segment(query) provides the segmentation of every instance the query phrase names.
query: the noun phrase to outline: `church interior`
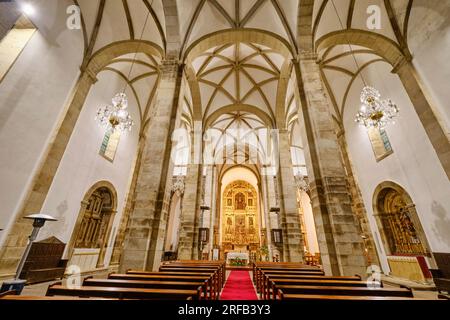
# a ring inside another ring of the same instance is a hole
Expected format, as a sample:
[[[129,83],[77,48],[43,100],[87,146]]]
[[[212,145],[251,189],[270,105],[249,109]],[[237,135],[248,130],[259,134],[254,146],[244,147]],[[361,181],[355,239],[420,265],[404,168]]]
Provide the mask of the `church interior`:
[[[0,147],[0,300],[128,299],[163,300],[450,300],[450,75],[450,0],[0,0]]]

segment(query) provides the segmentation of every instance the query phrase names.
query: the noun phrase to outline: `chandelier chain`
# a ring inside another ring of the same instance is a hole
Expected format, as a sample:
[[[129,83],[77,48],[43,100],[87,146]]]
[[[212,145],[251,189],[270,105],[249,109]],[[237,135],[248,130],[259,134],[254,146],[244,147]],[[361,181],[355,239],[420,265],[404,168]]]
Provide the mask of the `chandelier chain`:
[[[345,33],[345,38],[347,42],[351,55],[354,61],[357,68],[357,72],[361,78],[365,88],[367,85],[367,84],[361,69],[360,71],[360,66],[357,60],[350,42],[350,41]],[[339,21],[340,25],[343,30],[348,28],[344,28],[344,26],[334,2],[334,0],[331,0],[331,2],[333,6],[337,17]]]
[[[150,8],[147,13],[145,21],[140,35],[139,40],[138,46],[133,58],[132,62],[126,81],[124,88],[122,91],[124,94],[128,85],[128,82],[132,73],[139,51],[145,30],[150,16]],[[154,0],[151,1],[150,7],[152,7],[153,3]]]

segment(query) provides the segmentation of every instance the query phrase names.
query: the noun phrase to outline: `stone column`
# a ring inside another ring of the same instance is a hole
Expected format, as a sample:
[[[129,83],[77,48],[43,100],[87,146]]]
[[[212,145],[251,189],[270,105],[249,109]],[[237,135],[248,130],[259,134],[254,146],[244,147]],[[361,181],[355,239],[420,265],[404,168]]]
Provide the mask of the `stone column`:
[[[320,71],[314,55],[306,53],[301,55],[300,62],[293,61],[298,85],[298,92],[301,105],[299,116],[302,126],[302,138],[305,143],[305,156],[310,184],[312,205],[323,267],[327,274],[348,276],[356,274],[365,275],[365,263],[363,243],[352,211],[350,195],[347,184],[347,179],[341,159],[339,148],[331,114],[329,102],[320,75]]]
[[[373,234],[370,227],[367,214],[360,189],[353,172],[353,167],[350,160],[345,134],[345,132],[338,132],[338,141],[342,156],[344,166],[346,171],[351,198],[353,211],[359,223],[359,231],[365,240],[363,240],[367,259],[367,265],[375,264],[380,265],[373,237]]]
[[[197,239],[195,239],[196,233],[197,218],[199,215],[199,207],[201,181],[202,176],[201,171],[201,166],[198,164],[188,164],[187,175],[185,179],[185,193],[183,199],[180,226],[180,234],[178,250],[178,259],[185,260],[198,259],[198,253],[199,249],[197,245]]]
[[[171,187],[171,179],[173,167],[170,157],[172,143],[171,135],[174,130],[178,106],[183,68],[175,61],[163,61],[161,67],[161,78],[157,91],[155,106],[155,114],[146,133],[146,139],[137,180],[133,212],[131,213],[127,232],[125,237],[123,254],[120,267],[122,271],[128,269],[157,270],[162,259],[165,234],[165,226],[168,215]]]
[[[263,175],[263,183],[264,189],[263,194],[265,202],[266,214],[266,220],[267,236],[269,252],[269,259],[271,262],[275,250],[283,251],[283,249],[275,244],[272,239],[272,229],[280,229],[279,222],[279,217],[278,213],[270,212],[271,207],[275,207],[280,206],[276,198],[276,193],[275,178],[271,175],[265,174],[267,175]]]
[[[290,144],[288,131],[284,129],[279,131],[279,187],[281,211],[281,227],[283,235],[283,251],[284,261],[289,262],[303,262],[303,247],[304,245],[301,230],[300,219],[297,204],[297,189],[294,177],[292,165]]]
[[[122,255],[124,242],[130,216],[134,209],[136,188],[138,179],[142,156],[143,151],[145,143],[145,140],[142,136],[139,141],[138,149],[136,158],[134,162],[133,171],[129,189],[126,200],[118,230],[117,235],[115,241],[110,263],[110,266],[118,266]]]
[[[213,223],[214,215],[213,215],[215,208],[215,199],[214,197],[217,191],[216,189],[215,174],[215,168],[213,165],[209,165],[207,168],[205,195],[205,199],[204,203],[210,207],[210,211],[205,211],[204,223],[204,227],[209,228],[209,238],[206,247],[208,251],[209,256],[210,260],[212,256],[213,230]]]
[[[450,179],[450,134],[449,129],[445,127],[444,123],[439,121],[439,117],[430,103],[432,100],[431,95],[427,91],[425,87],[421,82],[419,77],[412,63],[403,58],[395,67],[392,72],[397,74],[402,82],[405,89],[427,134],[430,141],[434,148],[444,170],[448,178]]]

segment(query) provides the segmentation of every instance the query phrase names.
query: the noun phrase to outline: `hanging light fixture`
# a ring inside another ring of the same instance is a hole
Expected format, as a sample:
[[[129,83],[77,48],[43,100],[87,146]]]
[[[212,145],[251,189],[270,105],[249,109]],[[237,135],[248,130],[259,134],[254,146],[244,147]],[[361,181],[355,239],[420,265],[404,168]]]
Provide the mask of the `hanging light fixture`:
[[[117,131],[123,132],[128,130],[130,132],[134,123],[131,116],[127,110],[128,106],[128,99],[125,93],[128,84],[127,80],[126,83],[122,91],[114,96],[112,100],[112,105],[103,106],[98,109],[97,114],[95,118],[99,123],[99,125],[107,131],[113,133]],[[134,56],[127,79],[129,79],[132,73],[133,68],[136,61],[137,56],[141,43],[140,41]],[[144,33],[150,14],[150,9],[147,14],[139,40],[142,41]]]
[[[356,116],[355,121],[361,125],[363,125],[367,128],[378,128],[382,129],[389,123],[395,124],[395,119],[399,112],[399,107],[389,99],[385,100],[381,100],[381,96],[378,90],[369,86],[363,88],[360,98],[362,104],[360,110]]]
[[[359,111],[356,116],[355,121],[361,125],[365,126],[367,129],[372,128],[376,128],[383,129],[387,124],[391,123],[395,124],[395,119],[399,113],[399,108],[391,99],[382,100],[380,92],[376,89],[367,85],[359,66],[358,62],[353,51],[350,41],[347,42],[351,53],[364,86],[360,96],[360,100],[362,104]],[[341,20],[339,14],[335,5],[334,0],[331,0],[333,6],[339,21],[342,29],[345,29]]]
[[[123,132],[127,130],[130,131],[134,123],[130,115],[127,110],[128,104],[128,100],[126,94],[122,92],[116,95],[112,100],[112,105],[107,105],[100,108],[97,113],[96,119],[99,123],[101,127],[107,131],[114,132],[117,130]]]

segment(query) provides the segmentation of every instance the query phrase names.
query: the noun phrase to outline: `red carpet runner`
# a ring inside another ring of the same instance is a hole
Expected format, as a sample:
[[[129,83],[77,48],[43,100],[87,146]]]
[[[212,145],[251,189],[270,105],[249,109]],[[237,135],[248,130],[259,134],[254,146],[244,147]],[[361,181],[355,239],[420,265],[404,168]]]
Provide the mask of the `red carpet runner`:
[[[221,296],[220,300],[258,300],[258,298],[248,271],[241,271],[233,270],[229,276],[227,280]]]

